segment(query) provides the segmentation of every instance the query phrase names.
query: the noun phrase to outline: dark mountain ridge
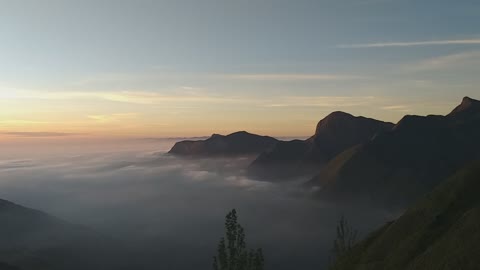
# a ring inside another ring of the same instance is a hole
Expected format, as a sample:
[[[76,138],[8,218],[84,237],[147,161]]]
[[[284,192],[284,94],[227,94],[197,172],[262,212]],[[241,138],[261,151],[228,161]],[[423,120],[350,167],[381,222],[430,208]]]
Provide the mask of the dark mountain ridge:
[[[461,104],[446,116],[406,116],[389,131],[378,135],[373,139],[332,159],[319,174],[308,183],[321,187],[319,194],[335,199],[350,198],[358,198],[380,202],[390,205],[404,206],[415,200],[432,189],[441,181],[445,179],[467,163],[480,158],[480,109],[479,102],[470,98],[464,98]]]
[[[256,155],[274,146],[279,141],[276,139],[271,137],[252,134],[245,131],[240,131],[224,136],[225,135],[214,134],[209,138],[205,140],[193,141],[182,141],[175,144],[169,153],[174,155],[183,156],[208,157],[225,156],[252,155]]]

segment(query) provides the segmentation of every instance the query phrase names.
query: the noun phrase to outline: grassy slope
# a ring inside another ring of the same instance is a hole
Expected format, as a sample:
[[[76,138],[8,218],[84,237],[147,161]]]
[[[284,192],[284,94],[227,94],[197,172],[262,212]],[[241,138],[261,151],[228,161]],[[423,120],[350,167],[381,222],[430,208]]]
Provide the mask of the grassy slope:
[[[386,269],[391,270],[420,269],[424,270],[433,269],[437,270],[478,269],[480,262],[480,213],[480,161],[462,170],[438,187],[424,199],[410,209],[396,221],[386,225],[356,246],[352,252],[346,257],[338,260],[336,267],[340,270],[381,270]]]

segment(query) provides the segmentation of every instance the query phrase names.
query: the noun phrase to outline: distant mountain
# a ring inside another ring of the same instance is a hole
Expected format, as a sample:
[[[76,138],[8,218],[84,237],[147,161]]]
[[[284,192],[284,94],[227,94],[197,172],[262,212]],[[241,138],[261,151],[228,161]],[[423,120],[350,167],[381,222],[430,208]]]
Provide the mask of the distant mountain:
[[[257,155],[266,150],[274,146],[278,141],[277,139],[271,137],[252,134],[244,131],[240,131],[226,136],[215,134],[206,140],[192,141],[183,141],[176,143],[172,149],[168,153],[181,156],[197,156],[205,157],[228,156],[251,155]]]
[[[351,147],[368,141],[373,138],[376,134],[384,132],[392,128],[394,124],[363,117],[356,117],[350,114],[342,112],[333,112],[318,123],[315,133],[312,137],[304,141],[297,140],[277,143],[273,148],[262,153],[251,165],[248,171],[251,176],[271,179],[288,178],[318,173],[322,165],[326,163],[340,153]]]
[[[406,116],[389,131],[378,135],[372,140],[342,153],[328,163],[318,176],[311,180],[309,184],[320,187],[319,193],[336,199],[351,198],[360,198],[400,206],[407,205],[431,190],[441,181],[445,179],[467,163],[480,158],[480,102],[466,97],[459,106],[446,116]]]
[[[474,270],[479,269],[480,263],[480,205],[480,162],[476,162],[460,171],[436,188],[422,200],[410,209],[397,220],[388,224],[354,247],[351,252],[338,260],[332,269],[339,270],[402,270],[406,269],[415,270],[435,270],[439,269],[448,270]]]
[[[116,242],[86,228],[68,223],[39,211],[23,207],[4,200],[0,200],[0,269],[44,270],[73,270],[96,269],[100,270],[109,269],[129,269],[126,258],[126,253]]]

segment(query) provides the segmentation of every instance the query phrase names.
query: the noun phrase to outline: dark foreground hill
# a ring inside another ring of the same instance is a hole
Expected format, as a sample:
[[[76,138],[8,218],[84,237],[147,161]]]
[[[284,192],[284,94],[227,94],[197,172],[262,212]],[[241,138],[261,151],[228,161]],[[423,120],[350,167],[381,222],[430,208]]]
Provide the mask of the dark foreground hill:
[[[256,135],[243,131],[225,135],[227,136],[215,134],[206,140],[192,141],[183,141],[176,143],[172,149],[168,153],[181,156],[206,157],[230,156],[249,155],[257,155],[273,146],[279,141],[274,138],[265,136]]]
[[[4,200],[0,200],[0,263],[0,269],[44,270],[79,270],[90,269],[94,270],[119,269],[129,269],[126,263],[127,253],[116,242],[86,228],[68,223],[39,211],[23,207]]]
[[[376,134],[384,132],[392,128],[394,124],[363,117],[356,117],[350,114],[342,112],[333,112],[318,123],[314,135],[308,139],[304,141],[297,140],[277,143],[273,148],[262,153],[251,165],[248,170],[250,176],[274,180],[295,177],[319,172],[320,168],[334,157],[349,148],[368,141],[373,138]]]
[[[20,270],[20,268],[10,265],[9,265],[5,263],[0,262],[0,270]]]
[[[476,162],[457,173],[439,186],[397,220],[385,226],[354,247],[350,253],[339,259],[333,269],[340,270],[440,270],[474,270],[479,269],[480,259],[480,162]]]
[[[480,158],[480,102],[469,98],[464,98],[461,104],[449,114],[445,116],[432,115],[428,116],[406,116],[389,131],[378,135],[372,140],[342,153],[329,162],[317,177],[311,180],[309,184],[320,187],[319,194],[336,199],[357,198],[373,201],[391,205],[405,206],[418,199],[467,163]]]

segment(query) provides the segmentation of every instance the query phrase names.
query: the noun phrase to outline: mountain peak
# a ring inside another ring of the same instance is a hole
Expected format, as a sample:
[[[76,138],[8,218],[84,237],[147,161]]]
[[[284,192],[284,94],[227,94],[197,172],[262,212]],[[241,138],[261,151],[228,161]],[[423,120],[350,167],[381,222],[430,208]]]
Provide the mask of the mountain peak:
[[[260,135],[255,135],[250,133],[246,131],[239,131],[232,133],[227,136],[243,135],[251,135],[258,136]]]
[[[347,118],[353,118],[354,116],[348,113],[341,111],[335,111],[326,116],[324,119],[330,119]]]
[[[224,135],[219,134],[215,133],[213,134],[212,134],[210,138],[217,138],[224,137]]]
[[[467,96],[465,96],[462,101],[463,102],[469,102],[476,101],[476,100],[471,98]]]
[[[394,124],[384,122],[377,120],[364,117],[360,116],[354,116],[348,113],[340,111],[335,111],[328,115],[318,123],[315,134],[318,135],[324,132],[329,132],[332,130],[336,130],[340,132],[356,132],[360,129],[365,128],[370,131],[373,129],[376,129],[381,126],[390,127]]]
[[[464,97],[460,105],[459,105],[448,115],[453,116],[467,113],[476,112],[480,112],[480,101],[478,100],[473,99],[469,97]]]
[[[326,117],[319,122],[316,129],[317,133],[324,128],[327,128],[333,125],[337,125],[343,122],[344,123],[351,119],[356,118],[352,115],[341,111],[335,111],[326,116]]]

